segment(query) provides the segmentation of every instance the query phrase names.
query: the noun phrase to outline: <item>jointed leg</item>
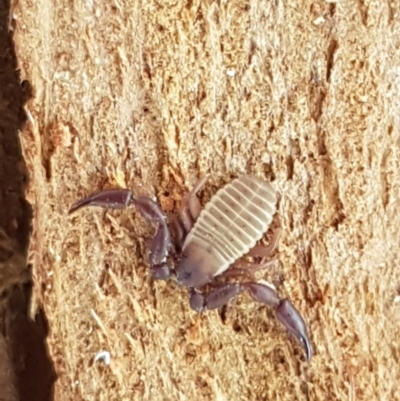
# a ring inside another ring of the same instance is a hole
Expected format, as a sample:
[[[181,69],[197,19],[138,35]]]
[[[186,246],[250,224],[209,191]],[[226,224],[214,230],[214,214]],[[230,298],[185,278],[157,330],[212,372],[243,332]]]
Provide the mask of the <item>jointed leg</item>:
[[[206,175],[196,183],[192,190],[187,194],[183,200],[180,210],[178,212],[184,226],[186,232],[190,231],[192,227],[194,222],[198,217],[202,208],[198,198],[197,197],[197,193],[203,188],[207,181],[210,175]]]
[[[240,259],[232,265],[226,271],[220,275],[215,277],[213,281],[210,285],[212,287],[214,283],[221,285],[218,283],[226,282],[227,278],[231,279],[232,278],[245,277],[252,282],[256,282],[256,277],[254,273],[260,270],[268,268],[272,265],[276,263],[277,259],[270,260],[264,263],[258,263],[250,262]]]
[[[247,276],[250,280],[255,281],[254,272],[268,268],[277,262],[276,258],[265,261],[267,262],[259,263],[251,262],[246,259],[249,257],[262,257],[262,258],[271,256],[271,255],[277,246],[281,231],[281,228],[277,228],[279,229],[274,230],[271,240],[267,246],[263,245],[257,245],[250,250],[246,255],[236,261],[223,275],[223,277],[230,277],[234,276],[243,275]]]
[[[263,245],[261,244],[257,245],[250,250],[245,256],[248,257],[270,257],[277,247],[282,230],[282,227],[278,227],[273,230],[273,234],[268,244],[269,245]]]
[[[254,274],[254,270],[245,265],[238,265],[234,264],[226,271],[221,275],[215,277],[213,282],[226,282],[227,277],[228,278],[232,278],[245,277],[249,280],[255,282],[256,278]],[[213,284],[212,282],[211,285]]]
[[[172,248],[174,253],[177,254],[181,251],[182,246],[184,242],[185,236],[186,235],[185,230],[180,220],[177,215],[173,214],[172,216],[171,214],[169,221],[170,231],[172,239]]]
[[[232,265],[224,274],[225,277],[225,275],[229,275],[231,270],[248,271],[251,273],[249,274],[254,274],[254,272],[268,268],[272,265],[276,263],[277,259],[273,259],[268,261],[264,263],[258,263],[250,262],[243,259],[245,258],[241,258]]]
[[[302,317],[288,299],[280,299],[275,291],[270,287],[263,284],[252,282],[242,284],[234,283],[225,284],[213,289],[207,294],[202,294],[193,289],[189,291],[190,299],[190,304],[191,308],[199,312],[206,310],[218,309],[226,304],[233,299],[244,290],[247,290],[248,292],[255,301],[265,304],[273,308],[277,319],[285,326],[288,331],[298,339],[305,349],[307,362],[312,358],[313,350],[307,332],[307,327]]]

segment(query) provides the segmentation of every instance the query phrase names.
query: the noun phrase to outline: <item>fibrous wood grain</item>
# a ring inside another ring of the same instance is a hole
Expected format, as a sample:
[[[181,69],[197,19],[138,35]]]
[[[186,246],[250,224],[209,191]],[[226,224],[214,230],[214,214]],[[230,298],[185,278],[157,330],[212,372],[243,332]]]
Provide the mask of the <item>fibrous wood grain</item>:
[[[390,400],[399,399],[399,259],[400,123],[400,10],[396,2],[324,1],[188,1],[64,2],[19,0],[16,12],[16,39],[22,74],[35,88],[35,98],[26,106],[31,120],[23,135],[24,155],[31,171],[30,199],[35,212],[31,253],[38,301],[45,309],[51,329],[49,344],[58,375],[55,400],[97,400],[262,400]],[[186,293],[174,283],[152,282],[146,261],[145,240],[153,231],[133,209],[107,212],[88,208],[68,218],[67,210],[74,201],[92,191],[111,186],[126,186],[138,193],[157,197],[166,212],[173,210],[194,182],[209,172],[213,176],[204,193],[204,201],[228,180],[241,174],[254,174],[271,180],[280,197],[278,213],[283,230],[279,250],[280,265],[264,277],[275,285],[280,295],[289,297],[306,319],[316,352],[310,364],[302,363],[302,351],[265,309],[242,295],[224,323],[216,312],[199,316],[189,310]],[[93,361],[102,349],[111,353],[109,366]]]

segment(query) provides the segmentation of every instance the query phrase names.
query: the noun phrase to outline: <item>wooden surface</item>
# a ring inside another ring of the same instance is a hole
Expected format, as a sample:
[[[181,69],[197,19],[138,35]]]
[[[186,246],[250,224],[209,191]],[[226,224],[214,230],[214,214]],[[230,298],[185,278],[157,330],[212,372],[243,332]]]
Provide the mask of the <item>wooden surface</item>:
[[[17,52],[23,77],[32,83],[35,97],[26,105],[30,123],[22,134],[24,156],[30,172],[29,200],[34,211],[30,256],[35,282],[34,306],[44,308],[50,326],[49,349],[59,378],[55,385],[55,400],[392,400],[399,399],[399,254],[400,70],[400,10],[396,2],[334,2],[224,1],[104,1],[80,3],[20,0],[15,11]],[[106,212],[96,209],[83,209],[69,218],[66,211],[74,201],[92,191],[112,186],[126,186],[138,193],[157,197],[165,211],[172,211],[196,180],[208,173],[213,175],[203,194],[204,202],[228,180],[241,174],[254,174],[271,181],[280,198],[278,214],[283,228],[278,265],[263,277],[275,286],[281,296],[289,297],[306,319],[316,354],[309,365],[303,361],[303,352],[266,309],[242,295],[223,321],[215,311],[200,316],[190,311],[186,293],[173,282],[152,282],[145,259],[145,240],[153,231],[133,209]],[[105,350],[111,354],[110,366],[95,361],[96,353]]]

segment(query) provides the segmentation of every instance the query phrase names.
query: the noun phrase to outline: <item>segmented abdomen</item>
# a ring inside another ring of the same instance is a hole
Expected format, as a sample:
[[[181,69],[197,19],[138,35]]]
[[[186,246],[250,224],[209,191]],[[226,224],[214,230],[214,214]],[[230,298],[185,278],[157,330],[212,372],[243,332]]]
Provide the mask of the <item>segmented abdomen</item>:
[[[183,252],[189,243],[194,243],[213,255],[218,262],[218,269],[214,275],[220,274],[224,271],[234,262],[254,247],[268,229],[272,221],[276,208],[276,195],[271,185],[265,181],[253,176],[243,176],[232,181],[217,192],[206,205],[186,239],[183,248]]]

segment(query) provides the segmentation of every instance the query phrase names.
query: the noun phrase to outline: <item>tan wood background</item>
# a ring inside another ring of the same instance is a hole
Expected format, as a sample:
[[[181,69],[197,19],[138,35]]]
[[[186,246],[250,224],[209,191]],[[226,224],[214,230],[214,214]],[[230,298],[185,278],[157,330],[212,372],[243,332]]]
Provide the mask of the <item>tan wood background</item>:
[[[399,400],[399,301],[400,79],[400,5],[395,1],[164,1],[148,0],[81,2],[20,0],[14,11],[17,52],[22,76],[33,85],[34,97],[27,105],[28,123],[21,136],[30,178],[28,197],[33,209],[33,229],[28,260],[32,263],[35,286],[32,310],[43,307],[49,323],[49,350],[58,376],[54,400]],[[68,217],[68,208],[78,197],[107,186],[127,186],[137,193],[155,195],[165,211],[173,211],[195,180],[207,173],[213,174],[203,200],[231,178],[248,172],[271,180],[280,196],[279,216],[283,229],[279,250],[280,264],[264,276],[282,295],[289,297],[305,317],[316,352],[310,364],[303,362],[303,351],[274,319],[272,313],[243,294],[224,322],[215,311],[199,316],[190,310],[185,292],[173,282],[152,282],[145,257],[145,240],[153,231],[131,208],[123,211],[84,210]],[[110,366],[93,360],[102,349],[111,353]]]

